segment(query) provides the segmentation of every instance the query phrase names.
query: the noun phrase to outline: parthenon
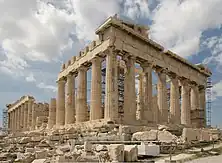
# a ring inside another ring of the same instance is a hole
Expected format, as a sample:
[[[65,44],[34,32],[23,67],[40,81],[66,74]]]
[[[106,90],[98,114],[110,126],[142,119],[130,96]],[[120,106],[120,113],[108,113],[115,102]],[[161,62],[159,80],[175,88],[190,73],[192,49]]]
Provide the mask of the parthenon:
[[[48,117],[48,128],[65,126],[71,124],[102,119],[118,124],[140,125],[159,124],[181,124],[190,127],[202,128],[206,126],[206,106],[205,91],[207,79],[212,73],[202,65],[194,65],[170,51],[165,51],[163,47],[149,38],[149,28],[123,21],[114,16],[107,19],[103,24],[99,26],[95,33],[97,34],[99,39],[90,43],[85,49],[79,52],[79,55],[73,57],[67,63],[63,64],[58,76],[57,84],[58,86],[57,99],[52,99],[48,110],[46,114],[39,116]],[[37,115],[36,117],[35,111],[37,106],[34,102],[34,97],[26,96],[19,101],[12,105],[7,105],[9,117],[9,128],[13,131],[22,131],[35,129]],[[88,108],[87,103],[87,75],[87,71],[91,68],[91,90],[90,94],[91,98]],[[157,87],[155,97],[153,94],[153,83],[152,83],[154,72],[157,77]],[[170,99],[168,104],[167,95],[167,79],[170,84]],[[122,83],[123,91],[119,90],[119,78],[123,74]],[[121,92],[123,96],[122,103],[119,99]],[[102,78],[104,78],[104,87],[102,87]],[[136,82],[136,78],[139,80],[137,89]],[[138,97],[135,90],[138,89]],[[44,105],[38,108],[43,109]],[[105,96],[102,95],[105,91]],[[104,63],[105,67],[101,65]],[[139,117],[137,114],[139,110]]]
[[[156,117],[156,123],[167,123],[182,124],[187,126],[200,127],[205,127],[206,116],[205,115],[205,91],[207,79],[212,73],[202,65],[194,65],[170,51],[165,51],[162,46],[149,39],[149,32],[148,28],[140,25],[136,25],[122,21],[115,17],[110,17],[96,30],[96,34],[99,36],[99,40],[93,41],[82,51],[80,51],[78,56],[75,56],[65,64],[62,65],[62,69],[58,76],[57,85],[58,83],[58,89],[56,117],[56,126],[82,122],[90,120],[103,119],[125,124],[146,124],[154,122],[152,113],[158,113]],[[118,98],[119,94],[118,85],[118,81],[120,74],[120,68],[124,70],[124,88],[123,121],[120,122],[120,113],[119,115],[120,106]],[[137,74],[135,64],[139,64],[141,68],[140,75],[141,76],[139,84],[140,90],[139,98],[140,104],[140,110],[142,117],[136,118],[137,103],[135,78]],[[87,98],[87,78],[86,74],[88,69],[92,69],[91,82],[91,90],[90,117],[88,120]],[[154,107],[152,91],[152,78],[153,70],[156,74],[158,79],[157,88],[157,107]],[[105,90],[104,109],[102,106],[102,74],[102,62],[105,62]],[[166,79],[170,78],[170,104],[168,109],[167,96],[167,92]],[[77,78],[77,94],[74,89],[75,84],[75,78]],[[75,104],[75,93],[77,96]],[[181,97],[181,107],[180,104],[180,95]],[[65,92],[65,85],[67,88]]]

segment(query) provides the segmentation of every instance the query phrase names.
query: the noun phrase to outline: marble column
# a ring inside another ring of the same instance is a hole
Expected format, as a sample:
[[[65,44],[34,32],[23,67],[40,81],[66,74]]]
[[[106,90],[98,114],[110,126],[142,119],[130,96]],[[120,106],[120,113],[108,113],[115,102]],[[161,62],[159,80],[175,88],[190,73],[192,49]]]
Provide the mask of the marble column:
[[[105,114],[104,118],[108,120],[118,120],[119,116],[118,118],[118,72],[117,66],[118,68],[117,59],[117,55],[114,49],[110,48],[106,56],[106,79],[105,94],[106,92],[105,99]]]
[[[191,110],[190,103],[190,88],[186,80],[182,80],[184,81],[181,81],[181,86],[182,86],[181,90],[182,88],[181,95],[182,100],[181,107],[181,124],[188,126],[192,125],[191,124],[191,118],[190,114]]]
[[[48,124],[48,128],[51,129],[56,123],[56,99],[55,98],[51,98],[51,99],[49,107],[49,115]]]
[[[8,114],[7,118],[8,117],[7,121],[8,119],[8,129],[11,130],[11,128],[10,123],[11,125],[10,118],[10,112],[6,113]]]
[[[202,117],[203,119],[203,123],[202,121],[201,127],[206,127],[207,123],[206,125],[206,92],[204,91],[206,91],[204,87],[205,86],[203,86],[199,88],[199,92],[200,104],[200,109],[201,109],[203,113]]]
[[[138,89],[137,104],[137,119],[139,120],[143,120],[144,118],[144,100],[143,85],[143,74],[139,74],[138,81]]]
[[[174,124],[180,124],[180,101],[179,86],[178,79],[175,75],[171,75],[170,78],[171,78],[170,89],[170,122]]]
[[[15,110],[16,118],[16,130],[18,133],[19,127],[19,113],[18,106]]]
[[[33,104],[32,113],[32,128],[31,126],[32,130],[35,130],[36,124],[36,114],[38,107],[39,106],[35,103]]]
[[[67,77],[67,98],[66,102],[65,119],[65,124],[71,124],[75,122],[75,78],[74,74],[68,74]]]
[[[168,121],[168,111],[167,94],[166,79],[166,75],[165,73],[161,71],[162,72],[158,72],[158,76],[157,91],[157,95],[159,111],[160,116],[159,117],[159,122],[162,123],[167,123]]]
[[[88,108],[87,105],[87,67],[81,66],[80,66],[78,70],[78,78],[77,76],[78,81],[77,94],[77,101],[76,118],[76,122],[82,122],[87,121]]]
[[[29,100],[28,103],[28,107],[27,120],[27,128],[30,129],[32,125],[32,112],[33,100]]]
[[[144,76],[143,80],[143,84],[144,88],[143,86],[144,91],[143,89],[144,95],[144,119],[148,121],[149,122],[153,122],[153,118],[152,101],[152,97],[153,99],[152,94],[152,65],[148,63],[145,63],[141,65],[143,69]]]
[[[15,111],[13,111],[15,110],[11,111],[12,117],[12,131],[15,132]]]
[[[124,81],[124,122],[132,122],[136,120],[136,99],[135,82],[135,64],[136,58],[132,56],[128,56],[130,57],[124,58],[126,66],[126,69]]]
[[[27,131],[28,124],[27,126],[28,120],[28,103],[26,103],[28,102],[24,103],[24,117],[23,115],[24,119],[23,118],[24,122],[23,120],[24,127],[24,131]]]
[[[195,84],[191,86],[190,96],[191,106],[191,123],[193,127],[195,127],[199,128],[201,123],[201,115],[199,103],[200,103],[199,100],[200,100],[199,95],[199,90],[197,85]]]
[[[92,120],[101,119],[102,117],[102,94],[101,96],[102,91],[101,78],[102,78],[101,71],[101,59],[98,57],[96,57],[91,60],[92,62],[92,74],[91,91],[91,95],[90,112],[90,120]]]
[[[21,131],[22,130],[21,123],[22,119],[21,118],[21,106],[18,106],[18,130]]]
[[[65,79],[61,79],[57,82],[58,86],[57,100],[56,115],[56,125],[59,126],[64,125],[65,123],[65,87],[66,81]]]
[[[191,89],[191,93],[190,97],[192,98],[190,98],[191,102],[191,110],[199,110],[199,90],[197,85],[192,85]]]
[[[21,117],[20,122],[22,132],[24,129],[24,104],[21,104],[20,108],[21,106],[20,110],[21,108],[21,112],[20,119]]]

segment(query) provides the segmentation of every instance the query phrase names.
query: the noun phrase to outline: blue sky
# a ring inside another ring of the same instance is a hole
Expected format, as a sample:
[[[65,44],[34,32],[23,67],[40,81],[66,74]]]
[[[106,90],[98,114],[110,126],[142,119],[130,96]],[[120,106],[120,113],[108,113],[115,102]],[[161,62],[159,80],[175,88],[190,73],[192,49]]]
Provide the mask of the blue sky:
[[[213,84],[212,123],[214,125],[222,126],[222,111],[221,107],[222,103],[222,26],[222,0],[148,0],[56,0],[0,0],[0,82],[0,109],[5,108],[6,104],[16,100],[23,95],[33,95],[37,101],[49,101],[51,97],[56,97],[56,79],[62,63],[67,61],[71,56],[75,55],[90,41],[97,38],[94,33],[96,27],[108,17],[117,13],[121,18],[133,20],[134,22],[141,23],[150,27],[149,37],[161,44],[167,49],[169,49],[184,57],[193,63],[203,63],[207,65],[213,73],[212,80]]]

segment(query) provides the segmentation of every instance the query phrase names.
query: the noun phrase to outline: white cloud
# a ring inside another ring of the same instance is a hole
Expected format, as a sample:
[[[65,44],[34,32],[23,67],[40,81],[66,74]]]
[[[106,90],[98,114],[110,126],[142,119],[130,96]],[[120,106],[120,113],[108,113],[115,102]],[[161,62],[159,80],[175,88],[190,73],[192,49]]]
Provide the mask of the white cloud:
[[[57,88],[55,86],[51,85],[46,85],[46,84],[42,82],[38,84],[37,87],[42,89],[49,90],[55,92],[57,91]]]
[[[217,97],[222,96],[222,81],[217,82],[219,83],[214,84],[214,86],[212,87],[212,91],[213,95],[212,98],[214,101]]]
[[[123,11],[124,15],[128,16],[129,17],[134,20],[138,18],[148,18],[150,14],[149,5],[148,0],[123,0],[123,8],[124,6]]]
[[[210,1],[206,0],[183,0],[185,1],[177,0],[159,0],[160,3],[154,11],[152,18],[154,23],[151,26],[151,37],[161,43],[165,47],[174,51],[180,55],[184,57],[191,56],[199,51],[200,43],[200,39],[203,32],[211,28],[216,28],[221,26],[222,22],[222,9],[221,11],[222,1],[220,0],[214,0]]]
[[[26,81],[29,82],[35,82],[37,80],[33,77],[35,76],[31,73],[26,77]]]
[[[222,35],[218,36],[214,36],[210,38],[209,38],[203,42],[202,46],[204,47],[202,48],[206,48],[210,50],[212,56],[208,57],[204,59],[203,63],[208,64],[211,62],[217,63],[220,66],[222,66]]]
[[[0,1],[0,42],[2,45],[3,51],[5,51],[6,59],[1,61],[0,64],[1,69],[8,69],[11,71],[17,71],[20,73],[23,69],[28,67],[30,61],[41,61],[48,62],[52,60],[56,60],[60,56],[62,51],[67,48],[71,48],[71,40],[69,34],[73,32],[74,21],[71,14],[68,14],[65,10],[61,10],[57,9],[53,6],[40,1],[18,0],[17,1],[11,0],[5,1]]]

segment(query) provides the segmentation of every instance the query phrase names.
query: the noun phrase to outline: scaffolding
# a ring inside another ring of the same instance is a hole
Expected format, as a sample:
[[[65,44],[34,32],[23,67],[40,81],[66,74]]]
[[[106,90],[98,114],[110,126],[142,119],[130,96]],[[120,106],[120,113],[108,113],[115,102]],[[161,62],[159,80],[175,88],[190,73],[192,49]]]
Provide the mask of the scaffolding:
[[[209,127],[211,127],[211,115],[212,99],[212,81],[210,76],[207,80],[206,95],[206,125]]]

